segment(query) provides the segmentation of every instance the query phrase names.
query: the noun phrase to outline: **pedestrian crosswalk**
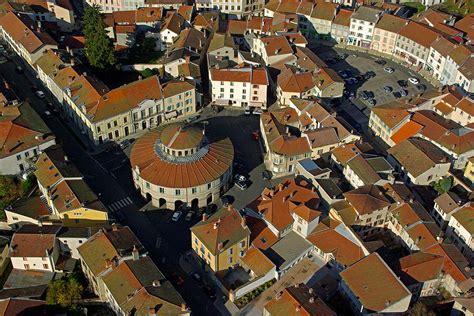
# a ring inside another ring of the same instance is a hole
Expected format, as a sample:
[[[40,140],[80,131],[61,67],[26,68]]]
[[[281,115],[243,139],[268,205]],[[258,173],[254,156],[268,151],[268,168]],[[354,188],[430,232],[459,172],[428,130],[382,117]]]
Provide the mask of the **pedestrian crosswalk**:
[[[133,203],[129,196],[113,203],[107,206],[108,210],[113,212],[121,209],[128,205],[132,204]]]

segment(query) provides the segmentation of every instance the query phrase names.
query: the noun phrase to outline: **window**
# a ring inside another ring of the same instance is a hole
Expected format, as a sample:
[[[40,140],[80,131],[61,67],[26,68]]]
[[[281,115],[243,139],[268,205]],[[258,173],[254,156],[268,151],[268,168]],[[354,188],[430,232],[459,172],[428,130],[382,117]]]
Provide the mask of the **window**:
[[[207,185],[207,189],[211,189],[212,187],[212,183],[208,183]]]
[[[232,255],[233,254],[233,250],[231,247],[228,252],[229,252],[229,255]]]
[[[160,187],[159,190],[160,193],[165,193],[165,192],[164,188]]]
[[[179,189],[176,189],[175,191],[175,195],[180,195],[181,193]]]
[[[145,187],[148,189],[150,189],[150,183],[146,182],[145,183]]]
[[[240,246],[242,248],[244,248],[246,244],[246,243],[245,239],[244,241],[241,241]]]
[[[28,158],[29,157],[29,153],[27,150],[25,153],[25,158]]]
[[[30,268],[29,264],[24,264],[24,266],[25,270],[29,270]]]
[[[17,161],[21,160],[21,154],[20,154],[16,156]]]
[[[49,269],[49,265],[47,264],[43,264],[43,268],[45,269]]]
[[[197,188],[193,187],[195,188],[192,188],[192,194],[196,194],[197,192]]]
[[[22,261],[26,261],[29,260],[25,257],[21,258],[24,260]]]

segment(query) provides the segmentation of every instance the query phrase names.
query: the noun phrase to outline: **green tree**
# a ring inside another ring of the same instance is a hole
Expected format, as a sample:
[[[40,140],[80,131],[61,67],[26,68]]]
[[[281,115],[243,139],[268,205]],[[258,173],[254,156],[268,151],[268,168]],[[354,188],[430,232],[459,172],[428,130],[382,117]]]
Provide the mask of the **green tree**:
[[[76,301],[81,299],[83,291],[84,290],[82,285],[79,281],[76,276],[72,275],[68,275],[70,276],[56,280],[51,281],[48,286],[46,301],[48,305],[60,305],[64,307],[70,307],[74,305]]]
[[[452,188],[453,184],[453,178],[451,177],[446,177],[439,180],[439,181],[433,184],[433,187],[440,195],[446,192],[447,192]]]
[[[109,68],[111,66],[115,65],[116,59],[113,42],[107,35],[103,18],[98,6],[87,7],[84,13],[83,28],[86,41],[85,42],[85,51],[87,59],[92,66],[102,70]]]

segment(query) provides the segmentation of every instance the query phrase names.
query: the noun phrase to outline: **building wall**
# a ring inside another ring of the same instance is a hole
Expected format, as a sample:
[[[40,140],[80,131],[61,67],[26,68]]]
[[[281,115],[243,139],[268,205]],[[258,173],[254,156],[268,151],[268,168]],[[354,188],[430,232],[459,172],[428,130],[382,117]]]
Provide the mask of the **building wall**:
[[[463,227],[457,220],[454,216],[451,216],[446,231],[446,236],[461,252],[468,259],[470,263],[474,263],[474,239],[472,233],[469,232],[466,227]]]
[[[54,138],[46,142],[42,143],[28,149],[6,157],[0,159],[0,174],[5,175],[15,175],[20,173],[34,166],[34,163],[32,159],[38,156],[40,152],[56,143],[55,138]]]
[[[84,237],[58,237],[59,243],[60,248],[62,252],[68,252],[70,253],[72,258],[76,259],[80,259],[80,255],[77,249],[80,246],[88,240],[88,238]]]
[[[353,18],[351,18],[350,29],[350,33],[348,43],[356,46],[369,48],[372,40],[375,24],[376,23],[361,20]]]
[[[469,181],[472,183],[474,183],[474,158],[471,158],[466,165],[466,167],[464,171],[464,177]]]
[[[396,42],[399,34],[378,28],[374,28],[374,34],[373,39],[371,45],[371,49],[372,49],[385,54],[392,55],[394,51]]]
[[[13,228],[18,228],[22,226],[24,224],[30,224],[38,225],[39,221],[36,219],[31,218],[20,214],[14,213],[5,208],[5,213],[7,221],[7,224]]]
[[[346,43],[349,33],[349,27],[348,27],[341,25],[332,23],[331,30],[331,36],[335,39],[337,43]]]
[[[161,187],[145,181],[141,178],[136,170],[132,171],[135,187],[140,190],[142,196],[146,198],[148,194],[151,196],[152,204],[158,207],[165,207],[169,209],[175,209],[176,205],[175,202],[180,201],[189,205],[193,205],[193,200],[197,200],[198,207],[203,207],[219,199],[222,193],[227,191],[232,177],[232,166],[228,166],[230,167],[218,178],[209,183],[194,187],[186,188],[171,188]]]
[[[87,227],[94,226],[103,225],[108,223],[108,213],[106,212],[83,207],[76,209],[72,210],[58,214],[62,221],[65,227]]]

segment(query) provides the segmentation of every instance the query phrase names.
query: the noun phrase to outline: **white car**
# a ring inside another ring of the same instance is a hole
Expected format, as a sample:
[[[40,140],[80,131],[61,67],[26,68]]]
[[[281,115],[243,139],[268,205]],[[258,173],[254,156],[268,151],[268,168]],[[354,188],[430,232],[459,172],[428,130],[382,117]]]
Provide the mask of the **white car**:
[[[182,212],[181,211],[177,211],[173,213],[172,217],[172,221],[177,222],[180,218],[182,214]]]
[[[234,177],[234,178],[236,181],[240,181],[245,182],[247,180],[245,176],[238,174],[237,173]]]
[[[419,79],[415,77],[410,77],[408,80],[409,82],[416,85],[417,84],[419,84]]]
[[[260,115],[264,112],[260,109],[255,109],[252,113],[252,114],[256,115]]]
[[[246,115],[250,115],[251,113],[250,109],[245,109],[244,114]]]
[[[247,185],[246,182],[242,181],[237,181],[236,183],[235,181],[235,186],[239,188],[239,189],[243,191],[243,190],[247,189]]]
[[[385,67],[384,70],[385,71],[389,73],[392,73],[396,70],[394,68],[390,67]]]
[[[41,99],[46,97],[45,96],[45,95],[43,91],[38,90],[38,91],[35,92],[36,96]]]

